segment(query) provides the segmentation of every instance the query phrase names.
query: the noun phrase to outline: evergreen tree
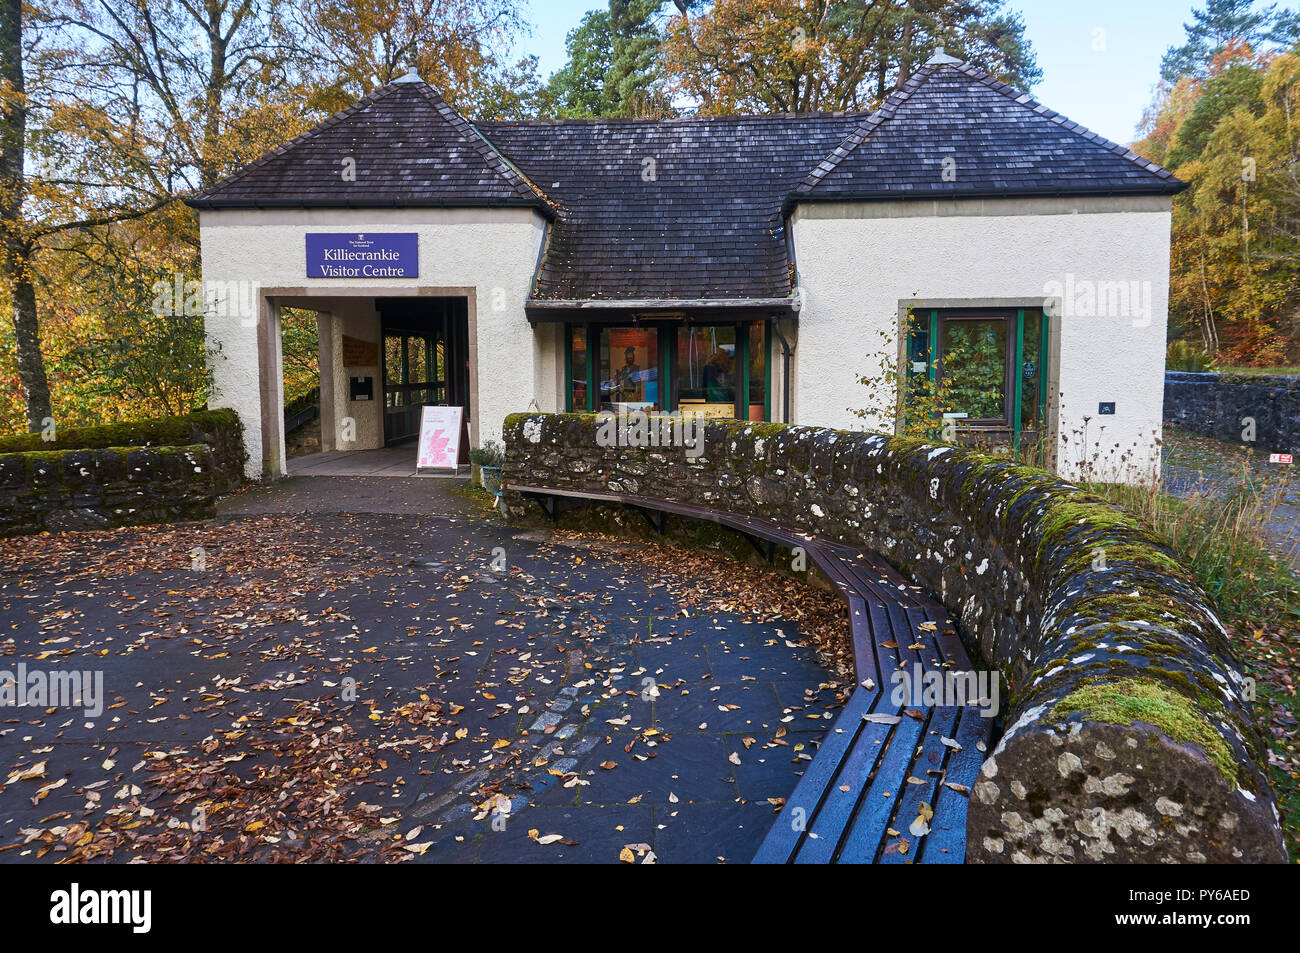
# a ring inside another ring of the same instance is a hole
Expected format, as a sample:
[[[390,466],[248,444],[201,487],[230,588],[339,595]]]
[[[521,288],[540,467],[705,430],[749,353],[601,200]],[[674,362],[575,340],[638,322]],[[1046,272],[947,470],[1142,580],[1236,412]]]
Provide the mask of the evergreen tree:
[[[591,118],[612,114],[612,102],[605,82],[614,60],[613,35],[608,10],[595,10],[586,14],[578,25],[566,35],[567,62],[564,67],[552,75],[546,87],[546,103],[543,112],[551,118]]]
[[[1257,52],[1267,46],[1287,47],[1300,39],[1300,10],[1278,10],[1276,3],[1255,10],[1255,0],[1207,0],[1205,10],[1193,10],[1193,23],[1183,24],[1187,40],[1183,45],[1169,48],[1162,59],[1161,77],[1172,84],[1184,76],[1205,77],[1213,58],[1234,43],[1244,44]]]

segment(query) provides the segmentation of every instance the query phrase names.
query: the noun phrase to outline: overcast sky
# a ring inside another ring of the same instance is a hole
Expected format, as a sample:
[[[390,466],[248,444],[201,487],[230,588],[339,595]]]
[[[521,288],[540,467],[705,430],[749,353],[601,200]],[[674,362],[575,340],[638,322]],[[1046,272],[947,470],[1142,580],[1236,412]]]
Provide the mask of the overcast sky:
[[[1042,103],[1110,139],[1127,144],[1135,138],[1135,129],[1157,80],[1160,58],[1168,47],[1183,40],[1182,23],[1190,18],[1193,0],[1012,0],[1010,7],[1022,13],[1044,78],[1032,92]],[[605,6],[597,0],[530,0],[534,33],[523,49],[539,57],[542,73],[547,77],[565,62],[564,38],[588,10]]]

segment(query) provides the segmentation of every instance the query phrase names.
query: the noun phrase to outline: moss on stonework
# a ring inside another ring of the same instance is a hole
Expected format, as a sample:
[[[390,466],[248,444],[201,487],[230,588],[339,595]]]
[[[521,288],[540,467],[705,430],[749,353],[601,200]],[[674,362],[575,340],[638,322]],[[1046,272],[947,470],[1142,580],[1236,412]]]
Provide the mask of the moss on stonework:
[[[1081,595],[1074,600],[1074,613],[1085,613],[1102,621],[1106,615],[1120,624],[1136,621],[1172,628],[1172,623],[1179,618],[1176,605],[1168,593],[1161,598],[1154,598],[1143,595],[1139,586],[1135,584],[1133,588],[1111,593],[1092,593]],[[1125,635],[1133,635],[1132,630],[1125,625]]]
[[[1140,543],[1122,542],[1110,543],[1097,541],[1068,556],[1061,567],[1067,575],[1091,569],[1097,550],[1108,564],[1129,563],[1150,565],[1181,576],[1185,571],[1176,558],[1152,545]]]
[[[789,428],[789,425],[783,423],[763,422],[756,421],[748,423],[747,427],[751,429],[754,437],[758,439],[769,440],[773,439]]]
[[[1077,500],[1060,502],[1049,509],[1044,515],[1040,523],[1040,530],[1045,540],[1071,528],[1078,527],[1097,529],[1139,531],[1141,526],[1137,519],[1115,508],[1100,498],[1079,494]]]
[[[228,431],[233,434],[240,431],[239,419],[232,409],[196,411],[185,415],[74,428],[59,428],[49,441],[41,432],[0,437],[0,453],[88,449],[108,449],[146,444],[168,446],[189,445],[197,431]]]
[[[1237,786],[1238,767],[1231,750],[1218,731],[1198,708],[1195,701],[1153,680],[1142,678],[1129,678],[1106,682],[1088,681],[1057,703],[1051,716],[1059,720],[1077,712],[1087,720],[1110,724],[1125,725],[1141,722],[1154,726],[1179,743],[1198,745],[1231,786]],[[1202,695],[1199,704],[1217,704]]]

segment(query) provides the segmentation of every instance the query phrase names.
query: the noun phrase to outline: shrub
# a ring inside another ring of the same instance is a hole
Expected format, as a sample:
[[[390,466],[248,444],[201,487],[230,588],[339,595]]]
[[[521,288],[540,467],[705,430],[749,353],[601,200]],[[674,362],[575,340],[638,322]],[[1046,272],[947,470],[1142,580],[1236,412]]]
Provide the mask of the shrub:
[[[480,467],[501,467],[504,462],[504,448],[500,443],[494,440],[486,440],[481,447],[472,449],[469,454],[471,463]]]
[[[1178,340],[1168,343],[1166,359],[1166,369],[1171,371],[1192,372],[1205,372],[1213,370],[1213,359],[1209,354],[1186,341]]]

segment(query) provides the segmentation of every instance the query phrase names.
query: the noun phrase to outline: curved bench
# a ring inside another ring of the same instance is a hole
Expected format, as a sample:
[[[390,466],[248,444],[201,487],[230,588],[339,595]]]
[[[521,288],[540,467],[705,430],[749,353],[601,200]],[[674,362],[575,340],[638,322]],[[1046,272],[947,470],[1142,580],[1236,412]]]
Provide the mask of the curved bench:
[[[504,490],[539,503],[549,520],[556,521],[566,500],[619,505],[643,515],[652,528],[663,534],[666,514],[715,523],[744,535],[771,562],[777,545],[799,551],[833,583],[848,605],[857,684],[753,859],[755,863],[884,862],[961,863],[964,857],[968,797],[993,733],[993,719],[981,716],[980,697],[963,697],[947,705],[920,692],[896,692],[893,672],[908,672],[909,684],[924,685],[924,678],[952,674],[963,688],[974,667],[946,611],[878,557],[769,521],[676,501],[591,490],[579,491],[509,483]]]
[[[703,446],[686,447],[676,436],[655,446],[610,446],[608,421],[596,415],[513,415],[506,420],[505,484],[580,494],[599,493],[659,500],[777,524],[797,533],[880,555],[953,613],[973,655],[998,670],[1011,693],[998,746],[984,759],[968,805],[966,859],[976,861],[1283,862],[1286,856],[1260,737],[1250,712],[1247,684],[1208,598],[1165,545],[1132,517],[1045,472],[951,447],[876,435],[764,423],[713,420],[703,427]],[[524,498],[509,489],[507,511],[523,516]]]

